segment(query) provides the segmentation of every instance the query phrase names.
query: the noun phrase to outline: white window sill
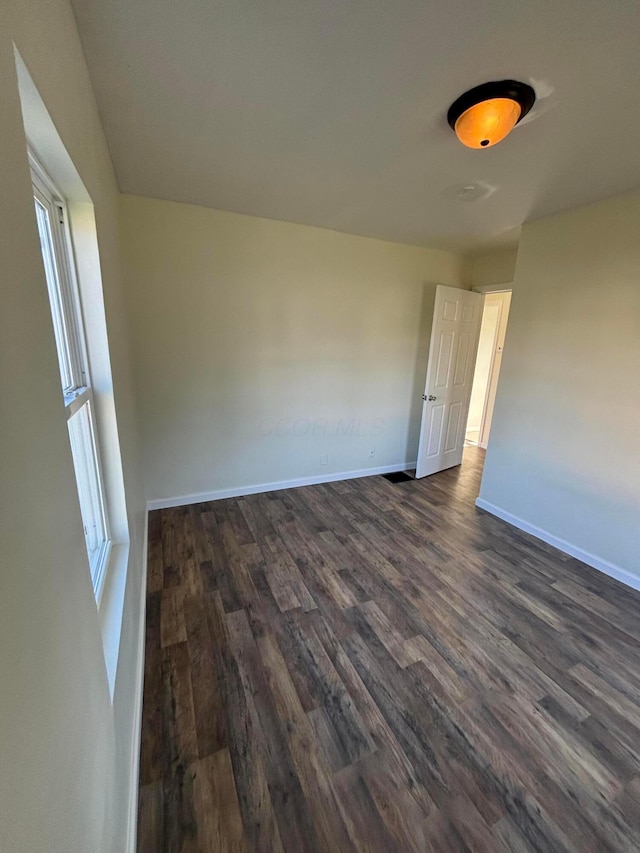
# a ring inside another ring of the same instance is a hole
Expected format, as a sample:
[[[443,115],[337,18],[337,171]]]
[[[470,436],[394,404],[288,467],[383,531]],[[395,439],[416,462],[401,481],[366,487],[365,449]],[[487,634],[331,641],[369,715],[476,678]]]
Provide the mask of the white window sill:
[[[123,615],[130,544],[112,544],[105,572],[105,578],[98,609],[108,683],[111,700],[113,702],[119,650],[123,621]]]

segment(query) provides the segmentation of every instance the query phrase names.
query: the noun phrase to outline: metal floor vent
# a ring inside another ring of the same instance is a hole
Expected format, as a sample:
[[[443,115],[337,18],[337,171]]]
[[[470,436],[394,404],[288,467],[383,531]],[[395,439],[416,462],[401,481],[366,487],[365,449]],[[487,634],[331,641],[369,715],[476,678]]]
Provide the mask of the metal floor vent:
[[[410,481],[415,478],[404,472],[393,472],[388,474],[380,475],[385,479],[394,484]]]

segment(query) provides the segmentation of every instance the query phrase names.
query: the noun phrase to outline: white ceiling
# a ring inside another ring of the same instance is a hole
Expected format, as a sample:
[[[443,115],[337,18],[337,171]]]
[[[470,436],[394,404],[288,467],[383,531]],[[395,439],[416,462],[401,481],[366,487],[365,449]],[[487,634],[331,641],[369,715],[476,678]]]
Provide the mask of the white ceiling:
[[[415,244],[472,251],[510,243],[522,222],[640,186],[640,3],[636,0],[107,0],[74,0],[74,7],[101,114],[122,191]],[[540,98],[531,113],[506,141],[492,149],[476,151],[461,147],[446,122],[447,106],[465,90],[484,81],[509,77],[532,83]],[[460,202],[456,191],[467,184],[486,185],[485,199]]]

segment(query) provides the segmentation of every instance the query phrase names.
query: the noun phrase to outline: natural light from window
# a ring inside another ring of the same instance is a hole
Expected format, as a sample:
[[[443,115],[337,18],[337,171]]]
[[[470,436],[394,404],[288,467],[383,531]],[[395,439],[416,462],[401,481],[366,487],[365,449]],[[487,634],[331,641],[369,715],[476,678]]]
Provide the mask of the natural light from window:
[[[36,217],[51,309],[62,387],[85,539],[94,593],[98,601],[101,593],[110,546],[109,527],[106,512],[89,368],[86,352],[85,332],[77,285],[65,202],[35,157],[31,156],[33,188]]]

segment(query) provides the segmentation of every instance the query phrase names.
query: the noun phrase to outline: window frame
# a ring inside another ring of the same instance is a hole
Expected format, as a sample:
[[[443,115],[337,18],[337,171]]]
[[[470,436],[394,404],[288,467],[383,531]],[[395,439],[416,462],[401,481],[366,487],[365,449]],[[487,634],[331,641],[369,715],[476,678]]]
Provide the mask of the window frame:
[[[40,226],[36,223],[41,244],[41,251],[50,304],[60,371],[61,387],[67,425],[86,405],[88,429],[87,442],[82,444],[83,452],[89,451],[95,474],[95,488],[86,481],[83,489],[78,481],[78,461],[75,454],[71,430],[69,436],[73,458],[90,574],[96,601],[99,606],[104,587],[112,541],[104,483],[105,482],[97,429],[96,412],[86,340],[86,331],[66,202],[53,181],[32,152],[28,150],[34,204],[39,204],[47,211],[51,244],[51,253],[55,268],[55,283],[50,280],[40,232]],[[87,487],[91,493],[92,516],[100,522],[102,542],[93,554],[89,553],[82,498],[82,493]],[[70,383],[66,384],[60,352],[61,344],[68,355]],[[52,291],[57,298],[55,306]],[[76,433],[83,429],[79,424]]]

